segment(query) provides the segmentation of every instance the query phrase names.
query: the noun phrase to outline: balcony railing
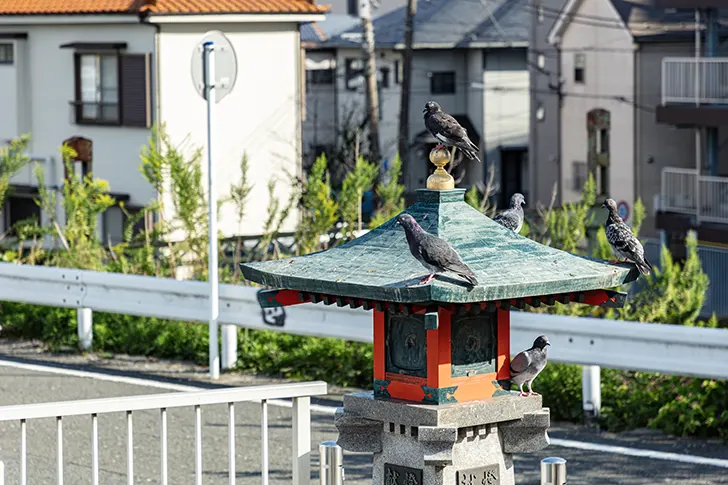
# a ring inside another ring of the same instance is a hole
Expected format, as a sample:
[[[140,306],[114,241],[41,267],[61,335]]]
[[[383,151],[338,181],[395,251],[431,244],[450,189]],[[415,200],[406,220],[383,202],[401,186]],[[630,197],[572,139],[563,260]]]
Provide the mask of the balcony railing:
[[[728,104],[728,58],[698,58],[678,58],[670,57],[662,59],[662,104],[677,103]]]
[[[663,211],[695,215],[699,221],[724,223],[728,223],[728,177],[719,177],[702,175],[698,176],[695,169],[667,168],[662,170],[661,203]],[[696,200],[701,201],[696,206]]]

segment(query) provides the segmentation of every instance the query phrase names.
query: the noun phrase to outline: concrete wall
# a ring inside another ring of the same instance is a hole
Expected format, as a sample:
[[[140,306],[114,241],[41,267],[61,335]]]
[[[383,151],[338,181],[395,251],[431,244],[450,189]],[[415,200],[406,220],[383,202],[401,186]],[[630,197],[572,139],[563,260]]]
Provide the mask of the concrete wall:
[[[220,213],[220,229],[225,235],[240,234],[260,234],[265,219],[268,202],[267,182],[272,178],[278,180],[276,195],[284,204],[292,188],[284,172],[296,174],[300,171],[300,75],[302,71],[298,26],[294,23],[246,23],[217,25],[195,24],[163,24],[159,37],[160,74],[160,115],[172,140],[184,144],[189,153],[196,147],[206,147],[206,103],[196,92],[189,77],[191,53],[205,32],[214,29],[223,31],[233,44],[237,56],[238,76],[234,90],[216,106],[215,159],[218,197],[222,198],[229,193],[230,185],[240,180],[240,159],[246,152],[250,163],[249,180],[254,186],[250,197],[249,208],[243,222],[239,225],[233,205],[226,205]],[[294,230],[298,214],[294,209],[283,227],[284,231]],[[203,174],[207,173],[207,159],[203,155]]]
[[[561,177],[563,201],[579,200],[581,186],[575,186],[573,162],[587,162],[588,143],[587,126],[587,113],[594,109],[601,108],[610,112],[611,125],[610,136],[609,196],[618,202],[625,201],[630,208],[628,222],[631,218],[635,198],[634,189],[634,154],[635,132],[633,99],[635,90],[634,79],[634,51],[631,34],[625,29],[598,27],[578,22],[571,22],[563,34],[561,42],[561,65],[564,81],[563,89],[565,93],[561,111],[562,121],[561,137],[562,155]],[[615,19],[615,24],[621,20],[609,0],[583,1],[574,15]],[[585,83],[574,82],[574,60],[577,54],[584,53],[586,60]]]

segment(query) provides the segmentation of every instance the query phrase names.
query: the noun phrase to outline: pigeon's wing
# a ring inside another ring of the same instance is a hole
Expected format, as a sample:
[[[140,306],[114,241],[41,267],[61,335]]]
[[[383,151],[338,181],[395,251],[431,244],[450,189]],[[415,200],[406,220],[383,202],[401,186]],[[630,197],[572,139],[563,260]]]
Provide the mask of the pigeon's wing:
[[[527,351],[522,351],[514,357],[510,364],[510,369],[512,374],[519,374],[523,372],[528,368],[532,361],[531,357]]]
[[[429,234],[420,242],[420,253],[424,261],[430,265],[445,269],[449,269],[454,265],[464,265],[463,261],[451,245],[445,240],[433,235]]]
[[[493,222],[494,221],[503,226],[513,231],[516,231],[519,225],[520,219],[518,214],[509,210],[507,210],[502,212],[493,218]]]
[[[606,229],[605,233],[610,244],[615,251],[623,254],[631,259],[643,260],[644,254],[644,250],[642,245],[639,241],[633,234],[630,228],[625,223],[618,223],[614,224],[610,224]]]
[[[467,280],[471,285],[475,286],[479,284],[475,273],[469,268],[451,245],[445,240],[433,235],[429,234],[421,240],[420,249],[420,253],[424,261],[428,264],[441,270],[452,272]]]
[[[428,117],[426,121],[426,127],[438,140],[448,142],[453,144],[468,137],[466,129],[461,126],[454,117],[446,113],[438,112],[440,113],[435,113]]]

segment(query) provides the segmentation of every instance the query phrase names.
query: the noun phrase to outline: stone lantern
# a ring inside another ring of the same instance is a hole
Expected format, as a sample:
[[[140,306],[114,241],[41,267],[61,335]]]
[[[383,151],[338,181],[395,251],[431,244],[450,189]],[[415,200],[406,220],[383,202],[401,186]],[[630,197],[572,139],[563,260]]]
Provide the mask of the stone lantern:
[[[439,167],[428,181],[428,189],[419,189],[416,203],[406,209],[424,229],[449,241],[476,275],[480,285],[468,288],[456,276],[444,272],[427,284],[418,284],[427,271],[409,253],[403,229],[392,219],[364,235],[345,244],[313,254],[267,262],[242,264],[242,272],[248,280],[273,288],[258,294],[263,308],[308,303],[334,304],[373,311],[374,380],[370,391],[346,395],[334,419],[339,432],[338,442],[345,450],[374,453],[373,485],[485,485],[514,483],[512,453],[537,451],[548,445],[549,409],[543,408],[541,395],[522,396],[510,389],[510,310],[569,302],[614,307],[624,304],[624,295],[607,289],[636,279],[637,273],[631,264],[616,265],[551,248],[507,230],[464,202],[465,189],[454,189],[442,167],[448,158],[433,152],[430,159]]]

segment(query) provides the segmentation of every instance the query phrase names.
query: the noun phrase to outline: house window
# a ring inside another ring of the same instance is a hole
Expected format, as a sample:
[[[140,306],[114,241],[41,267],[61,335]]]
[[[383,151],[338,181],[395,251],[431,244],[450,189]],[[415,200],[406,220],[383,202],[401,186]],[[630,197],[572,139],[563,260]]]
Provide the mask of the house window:
[[[455,71],[448,71],[446,72],[432,72],[430,78],[430,94],[451,94],[455,93]]]
[[[609,130],[606,128],[600,128],[597,133],[596,142],[596,154],[609,154]]]
[[[574,161],[572,164],[572,188],[574,191],[581,192],[585,186],[588,176],[588,166],[586,162],[580,161]]]
[[[41,217],[41,212],[40,208],[34,199],[34,194],[15,194],[7,197],[3,211],[4,217],[4,226],[9,236],[15,236],[17,235],[13,229],[14,226],[22,221],[34,219],[38,223],[40,223]]]
[[[0,65],[12,65],[14,62],[14,47],[13,43],[0,43]]]
[[[394,70],[395,82],[396,84],[400,84],[402,83],[403,73],[402,68],[403,70],[402,62],[398,60],[395,60],[394,65]]]
[[[311,69],[306,71],[306,84],[317,85],[330,85],[334,83],[334,77],[335,71],[332,69]]]
[[[585,83],[586,56],[584,53],[583,53],[574,53],[574,82],[582,84]]]
[[[354,91],[363,86],[364,64],[362,59],[348,58],[345,61],[345,84],[347,90]]]
[[[76,96],[72,103],[75,108],[75,116],[76,124],[99,124],[147,127],[151,126],[150,85],[150,56],[146,54],[90,53],[76,53],[75,60]]]
[[[379,73],[380,71],[380,76],[379,81],[380,87],[385,88],[389,88],[390,86],[390,68],[388,67],[381,67]]]

